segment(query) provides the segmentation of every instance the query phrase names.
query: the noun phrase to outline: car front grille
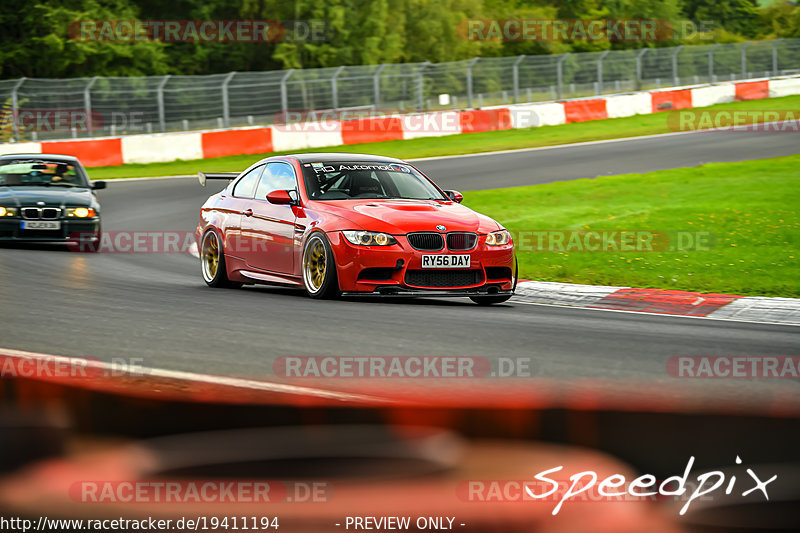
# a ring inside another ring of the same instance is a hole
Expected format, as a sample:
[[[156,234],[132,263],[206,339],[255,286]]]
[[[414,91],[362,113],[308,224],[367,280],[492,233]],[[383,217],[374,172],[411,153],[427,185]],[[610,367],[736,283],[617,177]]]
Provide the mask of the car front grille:
[[[386,281],[391,280],[396,270],[395,268],[389,267],[374,267],[370,268],[366,268],[360,272],[357,279],[367,281]]]
[[[507,279],[511,279],[512,275],[511,267],[486,267],[486,272],[488,280]]]
[[[465,251],[473,249],[477,242],[477,236],[475,233],[457,232],[447,234],[447,246],[450,251]]]
[[[24,230],[20,229],[17,234],[18,238],[26,239],[30,238],[31,239],[45,240],[49,239],[54,240],[63,240],[65,237],[63,230]]]
[[[60,209],[56,208],[41,208],[41,219],[57,219],[60,213]]]
[[[28,207],[24,207],[20,210],[24,219],[38,219],[53,220],[58,219],[61,212],[61,208],[48,208]]]
[[[428,232],[419,232],[417,233],[409,233],[407,236],[410,245],[414,248],[421,251],[438,251],[443,249],[444,245],[444,239],[442,235],[438,233]]]
[[[465,287],[480,284],[482,280],[482,275],[480,270],[407,270],[405,277],[405,283],[412,286],[433,288],[456,287]]]

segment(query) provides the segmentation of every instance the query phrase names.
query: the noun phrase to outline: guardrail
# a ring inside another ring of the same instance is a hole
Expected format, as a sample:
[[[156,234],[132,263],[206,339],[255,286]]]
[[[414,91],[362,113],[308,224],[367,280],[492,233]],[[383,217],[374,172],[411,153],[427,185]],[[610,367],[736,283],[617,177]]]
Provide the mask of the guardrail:
[[[800,94],[800,76],[732,82],[541,103],[530,103],[481,109],[435,111],[423,113],[405,113],[374,114],[348,120],[304,121],[288,124],[203,131],[149,134],[87,139],[0,144],[0,153],[28,152],[37,153],[59,153],[77,156],[87,166],[99,166],[201,159],[240,154],[259,154],[371,142],[407,139],[562,124],[708,106],[714,104]],[[671,124],[668,114],[665,119],[665,127]]]

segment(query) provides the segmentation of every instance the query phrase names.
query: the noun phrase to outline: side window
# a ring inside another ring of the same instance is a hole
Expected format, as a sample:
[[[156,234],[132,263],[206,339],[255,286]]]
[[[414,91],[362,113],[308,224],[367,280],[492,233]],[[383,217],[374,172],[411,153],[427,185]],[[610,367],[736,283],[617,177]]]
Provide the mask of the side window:
[[[266,199],[267,194],[276,190],[296,190],[297,186],[295,175],[293,169],[289,164],[280,162],[267,163],[266,169],[262,176],[255,194],[255,199]]]
[[[233,193],[234,197],[247,198],[253,198],[260,177],[265,166],[261,165],[251,170],[236,183]]]

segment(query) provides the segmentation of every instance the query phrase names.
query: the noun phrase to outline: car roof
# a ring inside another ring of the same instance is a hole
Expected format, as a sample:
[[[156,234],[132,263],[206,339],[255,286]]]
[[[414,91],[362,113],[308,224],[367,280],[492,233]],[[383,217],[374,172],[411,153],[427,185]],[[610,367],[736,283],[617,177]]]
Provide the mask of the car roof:
[[[333,162],[346,161],[348,162],[362,160],[392,163],[405,163],[401,159],[371,154],[347,153],[322,153],[305,153],[288,155],[283,157],[289,157],[297,159],[300,163],[321,162]]]
[[[78,161],[77,157],[68,155],[58,154],[23,153],[17,154],[8,154],[0,155],[0,160],[14,160],[19,159],[41,161],[48,161],[70,163],[77,163]]]

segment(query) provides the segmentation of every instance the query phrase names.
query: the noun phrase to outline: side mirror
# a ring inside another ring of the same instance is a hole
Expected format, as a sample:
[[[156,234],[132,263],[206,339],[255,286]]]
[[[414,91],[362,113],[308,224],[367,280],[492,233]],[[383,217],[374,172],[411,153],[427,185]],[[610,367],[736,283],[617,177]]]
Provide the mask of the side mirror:
[[[285,190],[276,190],[267,194],[267,199],[270,203],[280,205],[291,205],[295,203],[290,195],[289,191]]]
[[[451,200],[457,203],[461,203],[463,199],[463,195],[459,192],[454,190],[448,190],[444,191],[450,199]]]
[[[93,190],[99,190],[104,189],[108,186],[107,185],[105,181],[95,181],[91,183],[91,185]]]

